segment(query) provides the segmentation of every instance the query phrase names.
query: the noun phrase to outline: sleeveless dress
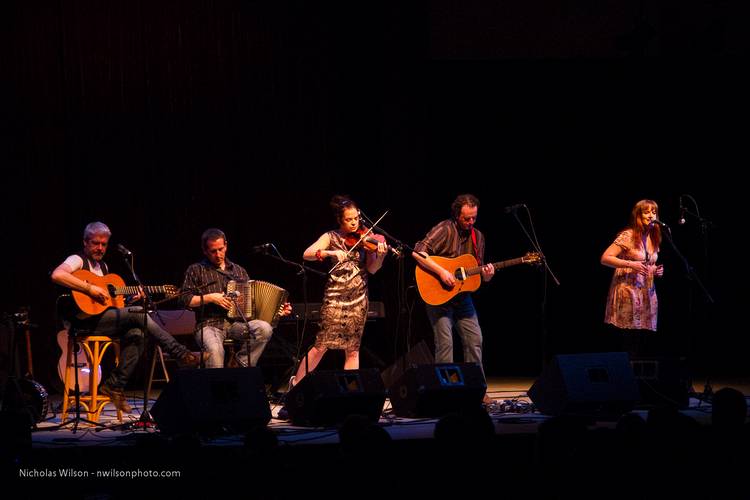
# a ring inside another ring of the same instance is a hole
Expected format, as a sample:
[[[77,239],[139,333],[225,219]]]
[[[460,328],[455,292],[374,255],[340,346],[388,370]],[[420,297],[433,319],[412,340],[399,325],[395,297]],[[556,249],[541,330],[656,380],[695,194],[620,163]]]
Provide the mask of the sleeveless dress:
[[[316,337],[315,346],[319,348],[355,350],[359,349],[367,316],[368,306],[367,286],[368,274],[365,264],[365,254],[363,250],[352,252],[349,258],[342,263],[330,274],[325,288],[323,302],[320,313],[321,317],[320,330]],[[337,231],[329,231],[330,244],[326,250],[339,250],[348,251],[345,245],[345,238]]]
[[[652,272],[647,276],[639,275],[636,271],[629,268],[616,268],[610,285],[605,312],[605,322],[622,329],[640,329],[656,331],[657,325],[658,302]],[[644,261],[646,255],[642,241],[633,241],[633,233],[630,228],[619,233],[614,242],[621,250],[619,258],[632,261]],[[656,263],[658,256],[658,248],[649,257],[648,263],[652,265]]]

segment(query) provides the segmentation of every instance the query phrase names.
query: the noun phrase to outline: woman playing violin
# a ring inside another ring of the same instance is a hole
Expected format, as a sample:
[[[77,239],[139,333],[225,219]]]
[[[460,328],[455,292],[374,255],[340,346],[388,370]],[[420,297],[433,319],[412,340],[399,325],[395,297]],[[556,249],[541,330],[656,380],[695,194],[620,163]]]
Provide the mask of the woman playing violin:
[[[335,265],[329,275],[320,312],[321,322],[314,346],[307,352],[307,367],[304,358],[290,384],[297,384],[304,376],[307,370],[312,371],[328,349],[343,349],[346,353],[344,369],[359,369],[359,350],[368,311],[368,297],[367,290],[368,274],[374,274],[380,269],[388,249],[381,235],[367,234],[360,224],[359,211],[356,204],[349,198],[336,195],[330,202],[339,227],[320,236],[317,241],[305,250],[303,258],[309,261],[324,261],[328,259]]]

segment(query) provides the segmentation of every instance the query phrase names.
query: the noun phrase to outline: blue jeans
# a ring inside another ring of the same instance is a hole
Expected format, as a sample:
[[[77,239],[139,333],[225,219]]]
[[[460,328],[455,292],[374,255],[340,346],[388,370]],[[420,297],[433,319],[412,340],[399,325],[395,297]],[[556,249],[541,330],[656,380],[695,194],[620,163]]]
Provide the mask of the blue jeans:
[[[453,363],[453,327],[455,326],[462,342],[464,362],[478,364],[482,368],[482,334],[477,315],[470,294],[463,293],[458,295],[448,302],[438,306],[426,305],[427,314],[433,329],[435,345],[435,363]]]
[[[223,327],[218,325],[204,325],[202,331],[200,327],[194,333],[197,342],[203,350],[211,353],[210,357],[206,362],[206,368],[223,368],[225,360],[224,341],[230,328],[230,323],[225,323]],[[238,362],[243,366],[256,366],[259,359],[274,330],[268,322],[260,320],[249,320],[250,331],[254,334],[255,338],[245,342],[240,342],[241,349],[235,355]],[[250,351],[248,354],[248,346]]]
[[[110,308],[99,316],[83,322],[77,327],[91,329],[94,333],[114,337],[119,337],[121,349],[119,365],[115,368],[104,383],[113,388],[123,389],[132,376],[144,348],[144,337],[143,326],[144,316],[140,307],[128,307],[118,309]],[[189,350],[178,341],[147,315],[146,320],[146,330],[170,356],[178,358],[184,355]]]

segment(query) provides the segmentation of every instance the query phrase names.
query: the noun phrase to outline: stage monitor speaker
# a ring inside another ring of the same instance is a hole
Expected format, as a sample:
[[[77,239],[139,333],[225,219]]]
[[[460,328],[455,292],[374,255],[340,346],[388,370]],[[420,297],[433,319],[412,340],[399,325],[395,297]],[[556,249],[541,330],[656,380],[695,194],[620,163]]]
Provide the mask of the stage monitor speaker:
[[[414,365],[430,365],[434,364],[434,356],[424,339],[409,349],[409,351],[381,373],[385,387],[389,388],[400,378],[407,369]]]
[[[639,398],[639,391],[627,353],[620,352],[557,355],[530,388],[528,394],[531,400],[542,413],[549,415],[579,415],[616,418],[633,409]]]
[[[225,428],[230,431],[243,432],[255,426],[264,426],[270,421],[271,413],[260,369],[256,367],[244,368],[179,370],[165,388],[152,408],[151,413],[161,432],[166,434],[189,433],[210,433],[217,432]]]
[[[474,363],[444,363],[427,365],[413,365],[403,373],[389,389],[389,396],[395,415],[403,417],[440,417],[450,413],[479,408],[487,387],[480,366]]]
[[[689,404],[689,396],[691,388],[691,383],[685,358],[667,357],[637,357],[630,360],[638,384],[641,396],[639,406],[664,406],[678,408],[687,408]]]
[[[342,422],[349,415],[363,415],[375,423],[379,420],[385,400],[385,389],[378,368],[355,370],[317,370],[309,373],[287,393],[285,406],[294,425],[307,426],[331,426]]]

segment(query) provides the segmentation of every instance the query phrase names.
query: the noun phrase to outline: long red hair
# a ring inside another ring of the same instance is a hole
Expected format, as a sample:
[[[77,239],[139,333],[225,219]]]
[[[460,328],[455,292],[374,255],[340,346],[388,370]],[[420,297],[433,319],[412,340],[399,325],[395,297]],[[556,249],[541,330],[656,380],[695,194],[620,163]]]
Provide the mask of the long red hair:
[[[658,219],[659,210],[658,205],[655,201],[648,199],[644,199],[637,202],[633,208],[630,215],[629,227],[633,232],[633,237],[635,241],[640,241],[648,230],[648,226],[644,225],[641,216],[646,209],[654,208]],[[661,232],[661,227],[657,224],[651,225],[651,238],[654,249],[659,249],[662,237]]]

